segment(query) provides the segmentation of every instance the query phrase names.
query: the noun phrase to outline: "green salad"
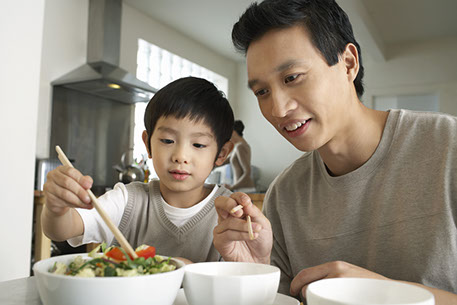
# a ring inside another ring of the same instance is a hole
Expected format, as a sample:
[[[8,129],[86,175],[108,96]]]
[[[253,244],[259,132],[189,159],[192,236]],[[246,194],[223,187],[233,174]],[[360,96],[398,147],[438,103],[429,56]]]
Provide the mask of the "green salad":
[[[176,267],[169,258],[165,258],[155,254],[155,248],[150,246],[143,245],[134,250],[139,257],[134,259],[128,255],[121,247],[110,247],[105,250],[105,244],[102,244],[89,253],[89,259],[78,256],[68,265],[57,261],[49,271],[50,273],[81,277],[120,277],[146,275],[171,271],[176,269]],[[101,247],[102,252],[99,251]]]

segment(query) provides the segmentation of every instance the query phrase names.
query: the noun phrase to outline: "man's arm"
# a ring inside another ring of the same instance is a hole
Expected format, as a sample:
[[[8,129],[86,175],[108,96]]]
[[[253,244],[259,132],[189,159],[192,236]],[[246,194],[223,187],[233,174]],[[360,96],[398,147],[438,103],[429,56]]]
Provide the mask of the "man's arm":
[[[297,274],[291,283],[290,292],[293,295],[297,295],[300,293],[304,296],[306,293],[306,289],[309,284],[320,279],[329,278],[355,277],[364,278],[370,278],[388,280],[392,280],[381,275],[360,267],[341,261],[336,261],[323,264],[310,268],[304,269]],[[418,283],[402,281],[402,282],[419,286],[433,293],[436,305],[446,305],[457,304],[457,295],[446,291],[426,286]]]

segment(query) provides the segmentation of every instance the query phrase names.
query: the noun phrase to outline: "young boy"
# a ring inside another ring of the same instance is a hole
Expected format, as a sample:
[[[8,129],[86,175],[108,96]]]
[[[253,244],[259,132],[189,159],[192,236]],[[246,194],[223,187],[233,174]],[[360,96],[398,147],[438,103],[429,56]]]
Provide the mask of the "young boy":
[[[100,203],[129,242],[134,248],[142,244],[154,246],[158,254],[177,257],[183,257],[193,262],[219,260],[219,255],[212,243],[212,231],[217,222],[217,216],[214,206],[214,198],[232,193],[222,186],[204,184],[213,167],[223,163],[234,146],[230,141],[235,117],[227,100],[213,84],[203,79],[192,77],[188,77],[174,81],[157,92],[147,106],[144,119],[146,129],[143,133],[143,139],[159,179],[146,183],[134,182],[127,185],[119,183],[110,191],[99,198]],[[61,166],[49,173],[44,188],[46,199],[46,205],[42,215],[43,229],[48,237],[57,241],[67,240],[73,246],[94,242],[106,242],[110,244],[117,244],[112,234],[91,204],[87,191],[92,186],[92,179],[88,176],[83,176],[77,169]]]

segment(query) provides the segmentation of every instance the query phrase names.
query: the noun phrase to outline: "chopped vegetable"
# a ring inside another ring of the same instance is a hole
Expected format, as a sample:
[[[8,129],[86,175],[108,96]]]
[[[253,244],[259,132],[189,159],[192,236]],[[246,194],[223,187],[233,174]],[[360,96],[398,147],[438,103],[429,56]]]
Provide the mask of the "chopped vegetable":
[[[103,253],[96,253],[101,248],[97,247],[87,255],[93,259],[85,260],[81,256],[77,256],[68,266],[57,261],[49,271],[52,273],[83,277],[103,277],[126,276],[131,276],[144,275],[171,271],[176,269],[176,266],[170,263],[170,258],[166,259],[155,254],[155,248],[150,246],[144,245],[137,248],[136,251],[138,258],[134,259],[128,256],[122,248],[116,247],[111,247],[105,250],[105,246],[102,244]]]

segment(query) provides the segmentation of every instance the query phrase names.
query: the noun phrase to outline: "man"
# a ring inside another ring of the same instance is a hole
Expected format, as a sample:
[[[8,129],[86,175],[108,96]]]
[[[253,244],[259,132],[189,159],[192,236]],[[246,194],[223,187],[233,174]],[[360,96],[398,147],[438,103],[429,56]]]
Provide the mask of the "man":
[[[266,0],[259,4],[253,3],[235,25],[231,34],[235,46],[246,53],[249,86],[257,97],[262,114],[293,146],[306,153],[276,178],[268,190],[264,204],[264,215],[251,204],[247,195],[240,193],[216,199],[219,220],[214,232],[214,244],[225,260],[248,261],[273,264],[281,269],[280,293],[304,294],[309,283],[323,278],[340,277],[363,277],[404,281],[424,287],[434,293],[437,304],[457,304],[457,255],[457,138],[454,134],[457,129],[457,118],[446,115],[398,110],[386,112],[369,109],[361,103],[363,70],[359,46],[355,39],[347,16],[334,0]],[[255,240],[249,238],[245,215],[251,215]],[[244,208],[232,214],[231,209],[240,203]]]

